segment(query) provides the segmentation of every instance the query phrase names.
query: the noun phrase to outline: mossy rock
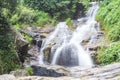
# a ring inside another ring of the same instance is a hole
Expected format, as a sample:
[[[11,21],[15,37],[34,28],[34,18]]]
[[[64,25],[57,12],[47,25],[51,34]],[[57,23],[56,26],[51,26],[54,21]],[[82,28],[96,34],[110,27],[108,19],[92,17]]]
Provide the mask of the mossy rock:
[[[45,59],[48,61],[49,61],[51,52],[52,45],[48,45],[46,48],[45,47],[43,51]]]
[[[45,33],[41,33],[43,34],[40,34],[41,39],[42,38],[46,38],[49,34]]]

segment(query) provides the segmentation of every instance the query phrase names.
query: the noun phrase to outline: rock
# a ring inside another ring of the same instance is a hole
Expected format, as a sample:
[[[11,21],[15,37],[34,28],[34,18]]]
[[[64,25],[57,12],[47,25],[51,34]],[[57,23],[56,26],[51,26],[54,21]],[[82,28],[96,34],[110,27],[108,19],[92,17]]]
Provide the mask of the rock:
[[[48,46],[43,49],[44,57],[46,60],[46,61],[50,62],[50,57],[52,45],[46,45]]]
[[[93,45],[88,47],[89,51],[98,51],[96,50],[100,49],[100,45]]]
[[[36,64],[38,64],[38,56],[40,53],[40,49],[42,45],[42,40],[40,38],[39,40],[33,39],[31,43],[31,49],[28,50],[27,58],[26,59],[24,63],[24,65],[33,65],[34,62],[34,66]]]
[[[48,30],[48,28],[39,32],[44,33],[48,33],[46,34],[53,32],[54,30],[54,28],[49,28]]]
[[[18,48],[17,46],[17,49],[18,55],[21,62],[24,63],[25,59],[25,58],[27,55],[28,48],[28,44],[24,46]]]
[[[96,80],[115,80],[113,79],[119,80],[120,72],[120,63],[113,63],[115,64],[111,64],[106,66],[97,67],[93,68],[87,68],[83,67],[85,68],[81,67],[77,67],[71,68],[69,69],[72,76],[76,77],[85,78],[90,78],[88,79],[94,78]]]
[[[24,63],[24,66],[31,65],[35,64],[34,65],[36,64],[37,66],[38,62],[38,58],[37,58],[39,54],[39,47],[37,45],[33,46],[29,51],[28,49],[28,54],[26,59]]]
[[[38,30],[36,33],[32,31],[24,30],[20,30],[20,32],[25,34],[31,36],[32,38],[39,37],[39,33],[40,34]]]
[[[30,66],[33,68],[34,74],[34,75],[39,76],[45,76],[56,77],[65,76],[65,74],[63,73],[59,73],[52,69],[47,69],[46,67],[36,66]]]
[[[37,40],[33,39],[31,42],[32,45],[36,45],[37,44]]]
[[[33,76],[29,76],[27,77],[23,77],[16,79],[19,80],[83,80],[79,78],[70,77],[64,76],[66,77],[56,77],[58,78],[52,77],[43,77]],[[86,80],[90,80],[88,79],[83,79]]]
[[[42,42],[44,41],[41,40],[37,41],[37,45],[40,49],[42,45]]]
[[[28,50],[28,54],[29,56],[27,57],[34,57],[38,56],[38,49],[30,48],[32,49]]]
[[[33,39],[31,42],[32,47],[36,46],[40,49],[42,45],[42,41],[43,43],[42,39]]]
[[[20,62],[22,62],[23,63],[26,55],[27,55],[28,48],[28,44],[29,44],[27,40],[25,40],[23,36],[17,31],[14,29],[12,29],[12,33],[14,34],[15,38],[16,51],[17,51],[19,58]]]
[[[47,67],[45,68],[54,70],[59,73],[63,73],[67,76],[70,76],[70,71],[66,68],[62,66],[56,65],[42,65],[42,67]]]
[[[49,35],[47,33],[43,33],[41,34],[40,35],[40,36],[42,39],[47,37]]]
[[[19,77],[28,76],[29,75],[26,70],[22,69],[18,69],[20,70],[12,71],[11,70],[10,74],[16,76],[14,77]]]
[[[5,75],[0,75],[0,80],[16,80],[15,76],[8,74],[3,74]]]
[[[113,63],[115,64],[111,64],[106,66],[97,66],[90,68],[92,67],[81,67],[79,66],[67,68],[60,66],[45,65],[37,66],[32,66],[35,68],[35,67],[39,69],[35,69],[38,71],[36,72],[39,72],[40,75],[34,76],[25,76],[19,77],[19,76],[15,78],[16,77],[10,74],[0,75],[0,80],[119,80],[120,78],[120,63]],[[68,72],[69,74],[70,75],[66,75],[65,72]],[[62,71],[62,73],[59,72]]]

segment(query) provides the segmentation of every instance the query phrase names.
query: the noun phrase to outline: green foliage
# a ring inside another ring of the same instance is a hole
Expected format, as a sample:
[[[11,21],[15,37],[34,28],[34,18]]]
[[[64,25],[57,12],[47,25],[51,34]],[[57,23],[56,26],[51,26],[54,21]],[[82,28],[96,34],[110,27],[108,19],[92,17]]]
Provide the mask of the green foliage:
[[[90,0],[80,0],[81,3],[82,1],[86,8],[90,7],[89,6],[89,4]]]
[[[98,61],[103,65],[111,64],[111,63],[115,62],[119,62],[120,60],[120,42],[115,42],[117,43],[114,43],[106,49],[102,49],[100,53],[99,53],[97,57],[98,57]]]
[[[16,69],[20,67],[20,64],[18,59],[17,54],[14,48],[14,37],[10,31],[11,31],[10,28],[9,23],[8,25],[8,20],[9,20],[12,14],[13,13],[14,13],[16,5],[17,5],[17,0],[0,0],[0,74],[6,73],[10,73],[9,72]]]
[[[32,37],[27,35],[23,33],[22,32],[22,36],[24,36],[27,41],[30,42],[31,42],[33,38]]]
[[[15,26],[15,27],[19,29],[18,27],[22,28],[22,24],[23,26],[29,24],[30,25],[31,24],[32,25],[41,26],[49,23],[52,22],[52,21],[49,15],[46,13],[42,11],[37,11],[30,8],[28,8],[24,6],[18,6],[16,12],[11,18],[10,20],[11,24]]]
[[[49,15],[47,15],[49,14],[42,11],[38,11],[40,12],[36,12],[35,19],[36,25],[41,26],[52,22],[52,21]]]
[[[113,0],[103,0],[103,2],[99,5],[102,7],[107,5]]]
[[[28,73],[29,75],[33,75],[33,69],[30,67],[26,67],[25,69]]]
[[[120,25],[116,25],[114,26],[116,27],[112,28],[111,29],[108,33],[109,34],[107,34],[109,39],[112,41],[119,41],[120,39]]]
[[[27,5],[33,8],[33,9],[40,10],[44,11],[50,14],[51,16],[56,18],[57,19],[62,20],[67,18],[70,17],[72,18],[74,13],[76,10],[76,4],[80,1],[78,0],[25,0],[26,5]]]
[[[13,13],[15,9],[15,8],[17,5],[17,0],[0,0],[0,12],[2,8],[6,8],[6,9],[10,10],[10,13]]]
[[[1,16],[0,17],[0,74],[7,73],[13,70],[15,70],[15,69],[20,67],[19,61],[17,55],[17,54],[14,48],[14,38],[10,31],[10,28],[5,18]]]
[[[120,40],[119,36],[120,38],[120,31],[119,33],[120,27],[120,10],[119,12],[120,8],[120,0],[104,0],[101,4],[99,11],[96,17],[97,20],[100,21],[101,25],[102,23],[102,26],[105,30],[107,34],[109,39],[112,41],[119,41]]]
[[[96,17],[96,19],[100,22],[103,29],[105,30],[106,36],[107,39],[113,42],[117,42],[113,44],[106,49],[101,49],[98,55],[98,61],[103,65],[111,64],[111,63],[120,61],[120,40],[119,42],[120,38],[120,10],[119,12],[120,8],[120,0],[105,0],[100,4],[100,8]]]
[[[73,30],[73,25],[71,19],[72,18],[67,18],[66,20],[66,24],[69,26],[70,30]]]

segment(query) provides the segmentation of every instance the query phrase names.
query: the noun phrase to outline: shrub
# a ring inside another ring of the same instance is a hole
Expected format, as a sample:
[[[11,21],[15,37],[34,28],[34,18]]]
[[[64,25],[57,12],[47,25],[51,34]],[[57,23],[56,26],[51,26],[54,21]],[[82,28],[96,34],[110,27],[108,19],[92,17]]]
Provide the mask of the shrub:
[[[17,0],[0,0],[0,74],[6,73],[10,73],[9,72],[16,69],[20,67],[20,62],[19,62],[17,54],[15,50],[14,39],[14,37],[12,33],[11,34],[10,25],[9,26],[8,21],[10,18],[12,14],[13,12],[14,14],[15,8],[17,5]]]
[[[78,0],[26,0],[23,2],[27,3],[25,4],[32,8],[38,10],[42,11],[40,10],[47,12],[48,13],[53,17],[55,17],[60,20],[65,20],[65,19],[70,17],[71,18],[72,18],[74,13],[75,13],[76,9],[76,4],[80,1]]]
[[[10,27],[8,23],[4,17],[1,17],[1,14],[0,16],[0,74],[6,73],[10,73],[9,72],[16,69],[20,67],[20,63],[16,52],[15,49],[14,41],[14,37],[10,31]]]
[[[26,67],[25,69],[29,75],[33,75],[33,69],[30,67]]]
[[[43,26],[44,25],[52,22],[52,21],[49,15],[46,13],[42,11],[33,10],[33,9],[25,7],[26,6],[18,6],[16,11],[15,14],[13,14],[10,20],[11,23],[14,27],[15,28],[19,29],[28,24],[31,25],[39,26]]]
[[[52,22],[52,21],[49,15],[47,15],[49,14],[42,11],[38,11],[40,12],[37,12],[34,18],[35,20],[36,25],[41,26],[49,23]]]
[[[119,31],[120,29],[120,27],[119,29],[120,25],[120,10],[119,12],[120,8],[120,4],[119,6],[120,0],[111,0],[107,1],[109,0],[104,0],[101,5],[97,15],[96,18],[102,25],[102,28],[106,31],[108,38],[112,41],[119,41],[120,37],[119,39],[120,35]]]
[[[119,41],[120,39],[120,26],[118,25],[114,26],[116,27],[111,28],[111,29],[108,33],[108,38],[112,41]]]
[[[97,59],[102,65],[105,65],[110,64],[114,62],[119,62],[120,60],[120,42],[115,42],[117,43],[114,43],[111,45],[106,49],[102,49],[102,51],[98,54]]]

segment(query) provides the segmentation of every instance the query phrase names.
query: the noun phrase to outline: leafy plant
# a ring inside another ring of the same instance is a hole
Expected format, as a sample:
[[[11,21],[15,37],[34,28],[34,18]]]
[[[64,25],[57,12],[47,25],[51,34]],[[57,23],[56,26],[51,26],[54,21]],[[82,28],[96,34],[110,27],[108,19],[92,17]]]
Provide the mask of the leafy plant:
[[[27,3],[25,4],[32,8],[36,10],[43,11],[48,13],[53,17],[55,17],[60,20],[64,20],[69,17],[72,18],[74,13],[75,13],[76,9],[76,4],[80,1],[78,0],[26,0],[23,2]]]
[[[66,20],[66,24],[69,26],[70,30],[73,30],[73,25],[71,19],[72,18],[67,18]]]
[[[52,22],[52,21],[49,15],[47,15],[49,14],[42,11],[40,11],[36,13],[34,18],[35,20],[36,25],[41,26],[49,23]]]
[[[15,50],[14,41],[14,37],[12,33],[11,34],[10,30],[11,32],[10,27],[8,23],[5,18],[0,15],[0,74],[6,73],[10,73],[9,72],[18,68],[20,68],[20,64],[17,54]]]
[[[30,67],[26,67],[25,69],[28,73],[29,75],[33,75],[33,69]]]
[[[111,45],[106,49],[102,49],[100,53],[98,54],[97,58],[99,62],[103,65],[111,64],[111,63],[115,62],[119,62],[120,60],[120,42],[115,42],[117,43],[114,43]]]
[[[120,22],[120,10],[119,12],[120,8],[120,4],[119,6],[120,0],[111,0],[107,1],[109,0],[104,0],[101,4],[100,8],[96,17],[97,20],[102,24],[102,28],[104,28],[104,30],[105,30],[107,34],[109,39],[112,41],[119,41],[119,35],[120,37],[119,32],[119,30],[118,32],[119,28],[120,25],[118,25]]]
[[[20,29],[18,28],[23,28],[23,26],[28,25],[42,26],[46,24],[48,24],[52,22],[51,17],[46,13],[42,11],[33,10],[33,9],[25,7],[26,6],[20,6],[22,5],[18,6],[15,14],[13,14],[10,20],[11,24],[15,27],[13,28]]]
[[[112,29],[108,32],[108,38],[112,41],[119,41],[120,39],[120,26],[118,25],[117,24],[114,28],[110,28]]]

